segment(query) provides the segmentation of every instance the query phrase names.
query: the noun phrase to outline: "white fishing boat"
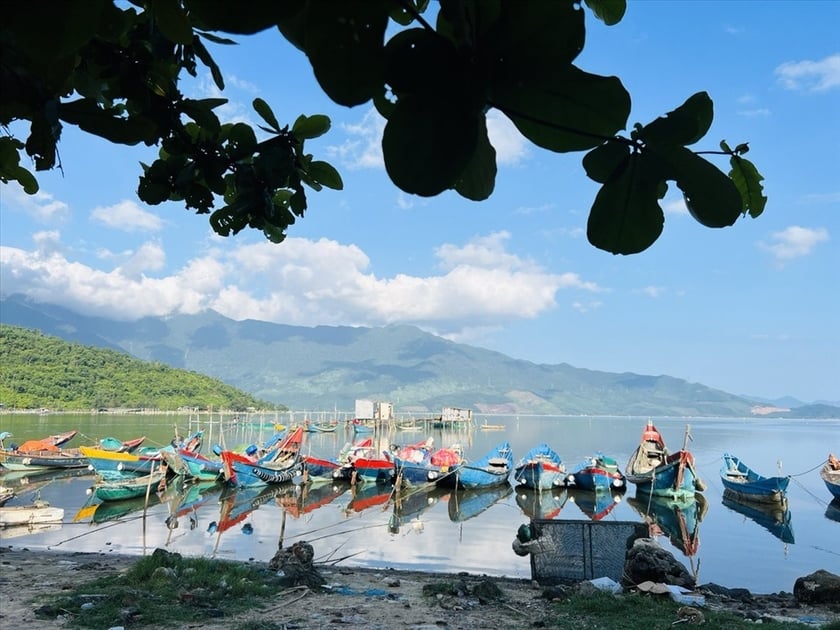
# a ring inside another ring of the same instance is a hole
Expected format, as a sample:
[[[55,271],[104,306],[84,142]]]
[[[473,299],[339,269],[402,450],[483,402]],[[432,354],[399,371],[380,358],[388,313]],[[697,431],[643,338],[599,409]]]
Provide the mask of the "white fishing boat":
[[[30,505],[15,506],[9,507],[0,507],[0,527],[5,527],[25,525],[36,525],[50,523],[61,523],[64,517],[64,509],[51,506],[46,502],[39,500]]]

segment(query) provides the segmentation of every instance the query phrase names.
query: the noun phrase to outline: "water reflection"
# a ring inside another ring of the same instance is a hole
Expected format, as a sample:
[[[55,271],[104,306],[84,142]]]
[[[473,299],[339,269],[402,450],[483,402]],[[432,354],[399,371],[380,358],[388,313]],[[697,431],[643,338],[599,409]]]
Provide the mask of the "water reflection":
[[[835,521],[840,522],[840,499],[833,499],[831,503],[827,507],[825,514],[825,518]]]
[[[522,512],[532,519],[553,519],[558,518],[570,495],[569,491],[565,488],[552,488],[541,492],[524,486],[516,486],[516,501]]]
[[[794,544],[795,540],[791,522],[791,513],[786,504],[752,503],[737,501],[725,492],[722,499],[722,504],[730,510],[748,518],[758,524],[784,543]]]
[[[603,489],[595,490],[587,490],[576,488],[571,488],[566,491],[569,493],[569,500],[573,502],[590,520],[599,521],[607,517],[616,507],[621,501],[624,493],[624,489],[607,490]]]
[[[502,485],[479,489],[453,490],[448,503],[449,518],[454,522],[460,522],[468,520],[477,516],[512,493],[513,489],[510,483]]]
[[[708,502],[702,494],[697,493],[692,497],[675,499],[644,493],[637,493],[635,497],[628,498],[627,502],[642,518],[648,525],[652,535],[663,535],[667,536],[671,544],[678,549],[687,557],[692,557],[697,553],[699,546],[699,526],[708,510]]]

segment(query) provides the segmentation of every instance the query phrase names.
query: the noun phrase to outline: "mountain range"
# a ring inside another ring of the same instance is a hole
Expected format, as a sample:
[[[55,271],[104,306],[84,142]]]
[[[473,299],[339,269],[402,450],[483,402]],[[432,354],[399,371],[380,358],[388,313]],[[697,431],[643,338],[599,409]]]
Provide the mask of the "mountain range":
[[[801,405],[790,410],[669,376],[601,372],[562,364],[546,365],[512,358],[500,353],[443,339],[412,326],[400,325],[372,328],[337,326],[300,327],[249,320],[235,321],[212,311],[159,318],[147,317],[130,322],[84,315],[60,306],[36,302],[17,294],[0,299],[0,323],[30,328],[80,344],[119,350],[138,358],[206,374],[260,398],[296,410],[353,410],[356,399],[391,401],[399,413],[438,413],[445,406],[466,407],[485,414],[610,415],[633,416],[748,417],[761,407],[761,414],[795,417],[840,417],[840,408],[832,405]]]

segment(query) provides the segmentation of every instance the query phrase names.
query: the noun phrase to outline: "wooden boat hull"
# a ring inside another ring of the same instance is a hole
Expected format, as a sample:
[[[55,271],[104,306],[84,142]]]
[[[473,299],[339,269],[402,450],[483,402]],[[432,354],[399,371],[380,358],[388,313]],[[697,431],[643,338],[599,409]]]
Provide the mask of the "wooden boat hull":
[[[158,471],[146,476],[134,477],[121,480],[110,480],[97,482],[94,487],[93,492],[96,497],[102,501],[117,501],[135,498],[156,493],[159,484],[165,477],[165,473]]]
[[[680,451],[669,456],[669,461],[644,474],[625,474],[627,481],[635,484],[640,492],[673,499],[681,499],[694,496],[698,489],[698,480],[695,475],[693,465],[688,464],[693,461],[693,457],[686,451]]]
[[[720,472],[721,482],[732,500],[762,503],[781,503],[785,501],[787,489],[790,481],[790,476],[764,477],[753,470],[736,457],[726,453]]]
[[[529,451],[515,467],[514,478],[518,483],[530,488],[538,490],[546,490],[565,485],[566,469],[559,455],[546,444],[540,444]]]
[[[55,523],[61,523],[64,517],[64,509],[51,506],[44,503],[36,503],[31,505],[7,507],[0,507],[0,527],[28,526]]]
[[[508,442],[502,442],[481,459],[474,462],[465,462],[452,473],[436,479],[436,483],[443,487],[465,488],[469,489],[484,488],[508,484],[508,480],[513,467],[512,451]]]
[[[87,458],[80,452],[74,449],[65,451],[52,451],[21,453],[5,451],[0,452],[0,463],[6,469],[12,471],[44,470],[57,469],[82,468],[89,466]]]
[[[614,460],[601,454],[587,460],[568,476],[568,482],[575,487],[585,490],[602,491],[617,491],[626,489],[625,478]]]
[[[827,463],[820,471],[820,475],[829,491],[834,498],[840,499],[840,470],[832,470]]]

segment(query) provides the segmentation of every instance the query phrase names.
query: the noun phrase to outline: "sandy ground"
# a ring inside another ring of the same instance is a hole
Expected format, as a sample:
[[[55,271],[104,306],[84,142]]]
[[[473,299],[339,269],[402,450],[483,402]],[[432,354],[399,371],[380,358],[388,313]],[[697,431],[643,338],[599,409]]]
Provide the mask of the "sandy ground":
[[[542,588],[527,581],[491,578],[504,594],[504,601],[482,604],[472,597],[445,597],[431,600],[422,595],[423,584],[450,580],[454,577],[416,572],[333,567],[320,570],[329,584],[345,594],[311,592],[303,588],[294,588],[280,593],[274,601],[269,600],[264,610],[236,618],[193,624],[184,627],[212,630],[230,628],[233,624],[260,619],[304,630],[330,627],[341,628],[390,629],[399,628],[469,630],[504,627],[511,629],[530,628],[550,618],[551,603],[542,596]],[[39,619],[34,613],[39,597],[49,596],[95,578],[114,574],[130,567],[137,558],[101,553],[74,553],[12,549],[4,547],[0,549],[0,628],[58,628],[64,625],[62,621]],[[463,577],[470,586],[481,581],[481,577]]]
[[[402,628],[416,630],[476,630],[504,628],[510,630],[555,626],[551,599],[545,596],[545,589],[530,581],[465,575],[442,575],[419,572],[329,567],[320,571],[337,593],[316,593],[303,588],[292,588],[281,592],[261,610],[237,617],[190,624],[181,627],[220,630],[249,622],[270,622],[285,629],[361,628],[375,630]],[[137,558],[104,553],[76,553],[30,550],[5,546],[0,548],[0,628],[50,629],[64,626],[63,619],[40,619],[33,613],[41,600],[99,577],[115,574],[130,567]],[[757,596],[750,604],[707,596],[706,607],[750,614],[756,619],[840,621],[840,610],[799,606],[791,597]],[[463,580],[467,596],[425,597],[422,593],[424,585]],[[489,580],[502,591],[502,599],[482,602],[473,593],[476,585]],[[755,624],[745,621],[745,628]]]

